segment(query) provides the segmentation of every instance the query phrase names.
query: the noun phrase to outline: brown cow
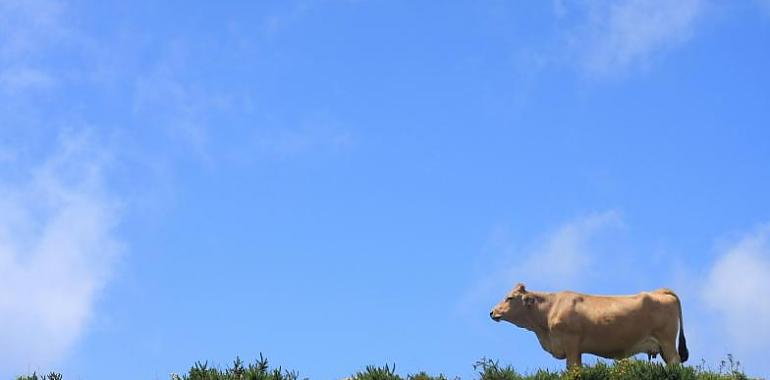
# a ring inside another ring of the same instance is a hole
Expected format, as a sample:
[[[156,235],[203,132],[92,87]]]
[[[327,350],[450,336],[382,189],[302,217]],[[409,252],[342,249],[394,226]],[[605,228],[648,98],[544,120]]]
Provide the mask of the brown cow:
[[[524,284],[518,284],[489,314],[494,321],[504,320],[535,333],[543,349],[558,359],[567,359],[567,367],[580,366],[582,353],[588,353],[611,359],[625,358],[640,353],[651,355],[661,354],[666,363],[678,363],[687,361],[689,355],[685,340],[680,300],[674,292],[668,289],[663,289],[626,296],[596,296],[567,291],[552,293],[526,291]],[[677,330],[679,334],[678,352],[676,348]]]

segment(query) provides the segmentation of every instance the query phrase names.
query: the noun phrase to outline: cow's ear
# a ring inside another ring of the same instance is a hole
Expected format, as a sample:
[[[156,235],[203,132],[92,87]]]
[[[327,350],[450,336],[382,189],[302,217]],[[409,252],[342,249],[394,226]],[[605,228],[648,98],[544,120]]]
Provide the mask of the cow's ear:
[[[526,292],[525,285],[523,283],[519,283],[515,286],[514,290],[522,293]]]
[[[524,305],[528,307],[534,305],[536,302],[536,297],[535,297],[531,295],[526,295],[522,297],[522,301]]]

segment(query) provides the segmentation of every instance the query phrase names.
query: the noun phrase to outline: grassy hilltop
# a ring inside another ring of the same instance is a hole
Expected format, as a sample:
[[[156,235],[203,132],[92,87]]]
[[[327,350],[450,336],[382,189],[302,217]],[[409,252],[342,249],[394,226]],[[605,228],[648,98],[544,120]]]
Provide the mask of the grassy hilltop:
[[[519,373],[510,366],[500,366],[497,361],[482,359],[472,366],[477,372],[476,380],[661,380],[733,380],[750,379],[740,369],[740,364],[728,355],[728,360],[722,361],[716,370],[707,369],[705,365],[691,366],[683,365],[667,366],[661,363],[627,359],[608,364],[603,362],[573,370],[556,372],[541,370],[534,373],[524,374]],[[195,363],[186,374],[170,374],[170,380],[306,380],[299,372],[286,370],[280,367],[270,368],[268,360],[261,355],[254,363],[245,364],[238,358],[226,369],[211,366],[206,362]],[[368,366],[363,370],[346,377],[340,376],[346,380],[452,380],[441,374],[433,375],[423,372],[402,376],[396,373],[395,366],[386,365],[381,367],[375,366]],[[62,380],[62,375],[54,372],[45,375],[34,374],[18,377],[17,380]]]

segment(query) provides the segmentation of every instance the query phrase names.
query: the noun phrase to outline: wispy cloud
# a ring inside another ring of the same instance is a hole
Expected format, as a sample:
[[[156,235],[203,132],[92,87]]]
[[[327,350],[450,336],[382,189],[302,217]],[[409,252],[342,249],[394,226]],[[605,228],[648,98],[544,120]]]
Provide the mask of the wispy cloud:
[[[267,36],[273,36],[283,31],[300,22],[322,6],[330,3],[355,4],[361,0],[294,0],[292,1],[282,2],[280,7],[279,7],[262,19],[261,26],[263,33]]]
[[[11,163],[16,160],[17,153],[13,150],[9,148],[4,146],[0,146],[0,164],[2,164]]]
[[[123,249],[123,244],[114,232],[120,216],[120,203],[105,189],[103,175],[106,159],[86,136],[70,136],[62,139],[61,147],[44,162],[31,169],[31,177],[21,181],[0,179],[0,339],[4,343],[0,348],[0,377],[10,377],[31,368],[45,368],[64,358],[70,349],[85,332],[99,293],[108,280],[116,258]]]
[[[66,33],[66,29],[61,22],[61,15],[66,7],[60,1],[52,0],[0,0],[0,35],[3,43],[0,47],[0,56],[4,57],[34,54],[38,50],[39,46],[57,38],[61,38]]]
[[[560,227],[537,242],[525,258],[511,270],[511,274],[525,281],[531,281],[543,284],[553,289],[557,289],[584,285],[583,281],[596,275],[595,271],[590,269],[598,266],[597,257],[605,252],[607,248],[598,246],[608,242],[600,239],[609,231],[620,231],[623,226],[622,219],[619,213],[615,211],[602,212],[604,213],[593,214],[570,222]]]
[[[770,293],[770,226],[763,226],[748,234],[732,244],[720,250],[717,260],[712,265],[708,276],[703,284],[702,292],[703,302],[719,314],[719,325],[717,330],[725,333],[720,338],[729,340],[736,354],[745,359],[757,357],[756,352],[770,350],[770,297],[766,296]]]
[[[49,88],[55,84],[55,80],[46,72],[32,67],[10,67],[0,71],[0,88],[12,94],[16,94],[20,91],[32,89],[44,89]]]
[[[298,21],[314,8],[313,7],[319,2],[315,1],[302,0],[300,1],[288,2],[283,10],[272,12],[264,18],[262,22],[262,29],[266,35],[271,36],[276,34],[288,27],[289,25]]]
[[[770,15],[770,0],[756,0],[759,6],[762,7],[765,12],[769,15]]]
[[[254,128],[250,145],[244,151],[251,155],[259,157],[282,159],[296,157],[311,153],[319,154],[340,152],[349,149],[356,142],[352,133],[339,125],[327,116],[321,115],[311,115],[295,125],[283,125],[279,127],[265,128]]]
[[[140,75],[134,85],[134,111],[154,129],[163,133],[177,146],[183,147],[186,152],[191,152],[202,161],[208,163],[213,159],[210,149],[210,137],[212,128],[209,124],[213,112],[228,107],[230,100],[227,94],[219,93],[193,81],[185,80],[183,76],[187,54],[180,42],[169,47],[154,66]]]
[[[575,6],[580,9],[572,9],[577,16],[576,24],[568,29],[566,38],[570,55],[576,56],[578,64],[590,75],[603,76],[621,73],[633,67],[646,65],[655,57],[666,51],[678,46],[690,39],[693,35],[704,6],[705,0],[686,0],[676,1],[654,0],[617,0],[606,2],[585,2]],[[555,2],[557,16],[563,17],[570,12],[562,2]]]
[[[66,39],[71,34],[61,21],[65,7],[61,2],[53,0],[33,0],[29,1],[7,0],[0,0],[0,89],[15,95],[21,89],[48,87],[54,83],[53,75],[43,67],[35,65],[35,61],[39,58],[50,44]]]

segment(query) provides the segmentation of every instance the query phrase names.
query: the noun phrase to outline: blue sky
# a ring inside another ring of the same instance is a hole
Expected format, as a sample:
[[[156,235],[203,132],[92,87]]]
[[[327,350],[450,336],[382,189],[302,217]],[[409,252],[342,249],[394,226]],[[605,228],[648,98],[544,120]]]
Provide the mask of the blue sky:
[[[770,301],[770,252],[770,4],[766,1],[721,2],[708,0],[575,2],[443,1],[318,0],[211,3],[207,2],[0,1],[0,341],[0,377],[41,369],[59,369],[67,378],[164,379],[202,359],[224,366],[237,355],[250,361],[263,352],[272,362],[314,379],[342,378],[370,364],[394,363],[401,374],[423,370],[471,379],[474,361],[487,356],[524,370],[564,366],[542,351],[531,333],[488,320],[488,311],[517,281],[544,292],[566,289],[617,295],[668,286],[681,294],[691,359],[716,364],[732,352],[752,375],[769,375],[770,366],[760,353],[770,350]]]

